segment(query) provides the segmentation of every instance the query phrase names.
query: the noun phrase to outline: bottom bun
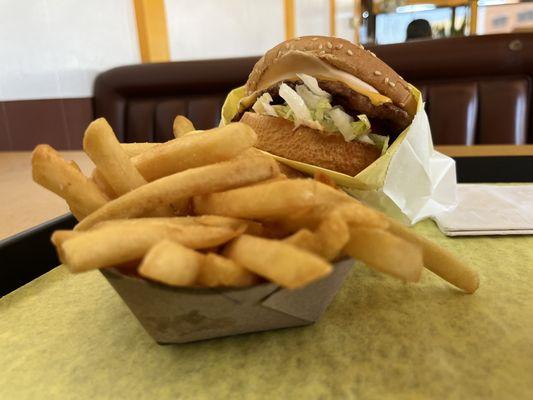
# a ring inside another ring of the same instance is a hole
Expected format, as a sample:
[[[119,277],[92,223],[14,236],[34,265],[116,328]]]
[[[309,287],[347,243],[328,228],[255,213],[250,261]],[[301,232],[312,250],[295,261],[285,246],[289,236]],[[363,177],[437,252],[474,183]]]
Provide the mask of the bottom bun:
[[[340,134],[326,133],[304,126],[294,129],[294,124],[290,121],[281,118],[246,112],[242,117],[240,121],[252,127],[258,136],[258,140],[255,147],[281,157],[313,165],[343,173],[354,177],[379,157],[382,151],[375,146],[357,141],[346,142]]]

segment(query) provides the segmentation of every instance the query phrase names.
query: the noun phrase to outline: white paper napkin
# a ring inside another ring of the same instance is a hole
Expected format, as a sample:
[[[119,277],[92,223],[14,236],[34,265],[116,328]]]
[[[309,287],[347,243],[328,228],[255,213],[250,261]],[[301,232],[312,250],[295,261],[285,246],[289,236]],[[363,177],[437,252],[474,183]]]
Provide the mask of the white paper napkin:
[[[458,184],[457,189],[457,197],[458,203],[456,208],[440,213],[433,217],[442,232],[449,236],[486,235],[504,235],[533,234],[533,185],[507,185],[501,186],[482,184]]]
[[[346,189],[348,193],[368,204],[381,210],[390,215],[407,223],[414,224],[424,219],[435,216],[456,206],[456,179],[455,160],[434,150],[428,118],[422,106],[415,116],[407,134],[390,161],[382,188],[372,191]]]

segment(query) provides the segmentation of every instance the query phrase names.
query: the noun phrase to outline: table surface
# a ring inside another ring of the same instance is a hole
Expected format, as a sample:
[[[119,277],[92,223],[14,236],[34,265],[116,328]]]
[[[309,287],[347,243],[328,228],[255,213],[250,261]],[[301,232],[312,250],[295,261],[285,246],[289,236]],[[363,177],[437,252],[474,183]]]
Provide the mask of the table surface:
[[[533,156],[533,145],[476,145],[472,146],[454,145],[445,145],[435,146],[436,149],[442,153],[454,157],[475,157],[498,156]]]
[[[49,398],[279,398],[458,398],[511,399],[533,398],[533,387],[530,383],[533,359],[533,237],[485,237],[453,239],[444,237],[430,221],[416,225],[416,230],[453,251],[479,271],[482,285],[475,295],[463,295],[427,271],[419,284],[405,284],[373,272],[360,265],[355,268],[329,308],[317,324],[307,327],[244,335],[184,345],[159,346],[149,337],[111,287],[97,271],[73,276],[60,266],[0,300],[0,359],[4,368],[0,378],[0,399]],[[0,186],[3,197],[1,234],[6,236],[68,211],[62,201],[30,182],[29,153],[0,153]],[[84,171],[90,170],[90,162],[79,152],[67,152],[65,156],[78,162]]]
[[[357,265],[320,321],[312,326],[244,335],[183,345],[158,346],[146,333],[105,279],[96,271],[72,276],[62,266],[0,299],[0,358],[3,368],[0,378],[0,399],[64,398],[155,398],[160,399],[263,398],[474,399],[533,399],[531,376],[533,366],[533,237],[484,237],[455,239],[445,238],[430,221],[416,225],[417,231],[452,250],[479,271],[482,285],[475,295],[464,295],[426,271],[419,284],[405,284]]]

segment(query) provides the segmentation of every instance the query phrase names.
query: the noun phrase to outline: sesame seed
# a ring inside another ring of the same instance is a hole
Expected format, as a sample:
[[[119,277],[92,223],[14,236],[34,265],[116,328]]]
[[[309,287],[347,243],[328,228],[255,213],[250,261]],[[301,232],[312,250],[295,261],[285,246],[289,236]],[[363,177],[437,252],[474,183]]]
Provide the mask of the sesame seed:
[[[350,57],[351,56],[353,55],[353,52],[350,50],[348,50],[347,53]]]
[[[319,38],[315,37],[310,40],[314,41],[319,40],[317,39]]]
[[[374,74],[377,76],[381,76],[382,75],[381,71],[376,70],[375,72],[374,70]]]
[[[370,56],[377,57],[376,54],[370,51],[368,52],[372,55]]]
[[[343,45],[341,44],[339,44],[335,46],[337,50],[338,49],[342,49],[343,47]]]
[[[388,82],[389,86],[394,87],[397,85],[393,82]]]
[[[285,43],[286,50],[287,48],[288,50],[290,46],[289,43]]]
[[[332,49],[333,46],[331,42],[327,42],[327,47],[330,49]]]
[[[277,57],[280,57],[282,55],[282,51],[280,49],[277,54]]]
[[[387,76],[384,81],[386,85],[387,84],[389,83],[389,79]]]
[[[297,41],[301,40],[301,37],[298,37],[294,39]]]
[[[364,46],[362,44],[358,44],[358,46],[359,48],[364,50]]]
[[[318,47],[319,51],[320,50],[324,47],[323,46],[321,43]]]
[[[326,54],[326,51],[323,50],[319,52],[319,55],[322,56]]]

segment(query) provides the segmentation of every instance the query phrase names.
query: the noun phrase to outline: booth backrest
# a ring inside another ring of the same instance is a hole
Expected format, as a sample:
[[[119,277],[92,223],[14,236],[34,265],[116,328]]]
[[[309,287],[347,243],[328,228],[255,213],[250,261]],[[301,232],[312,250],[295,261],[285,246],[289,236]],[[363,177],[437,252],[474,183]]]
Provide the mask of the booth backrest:
[[[456,144],[533,143],[533,121],[529,116],[532,101],[531,90],[533,71],[533,34],[523,33],[453,38],[369,47],[381,58],[421,90],[425,101],[435,144]],[[218,125],[221,105],[228,91],[243,84],[258,57],[245,58],[135,65],[116,68],[100,74],[95,82],[94,107],[96,117],[105,116],[123,141],[132,142],[169,140],[172,136],[172,122],[175,115],[180,114],[189,117],[200,130]]]

